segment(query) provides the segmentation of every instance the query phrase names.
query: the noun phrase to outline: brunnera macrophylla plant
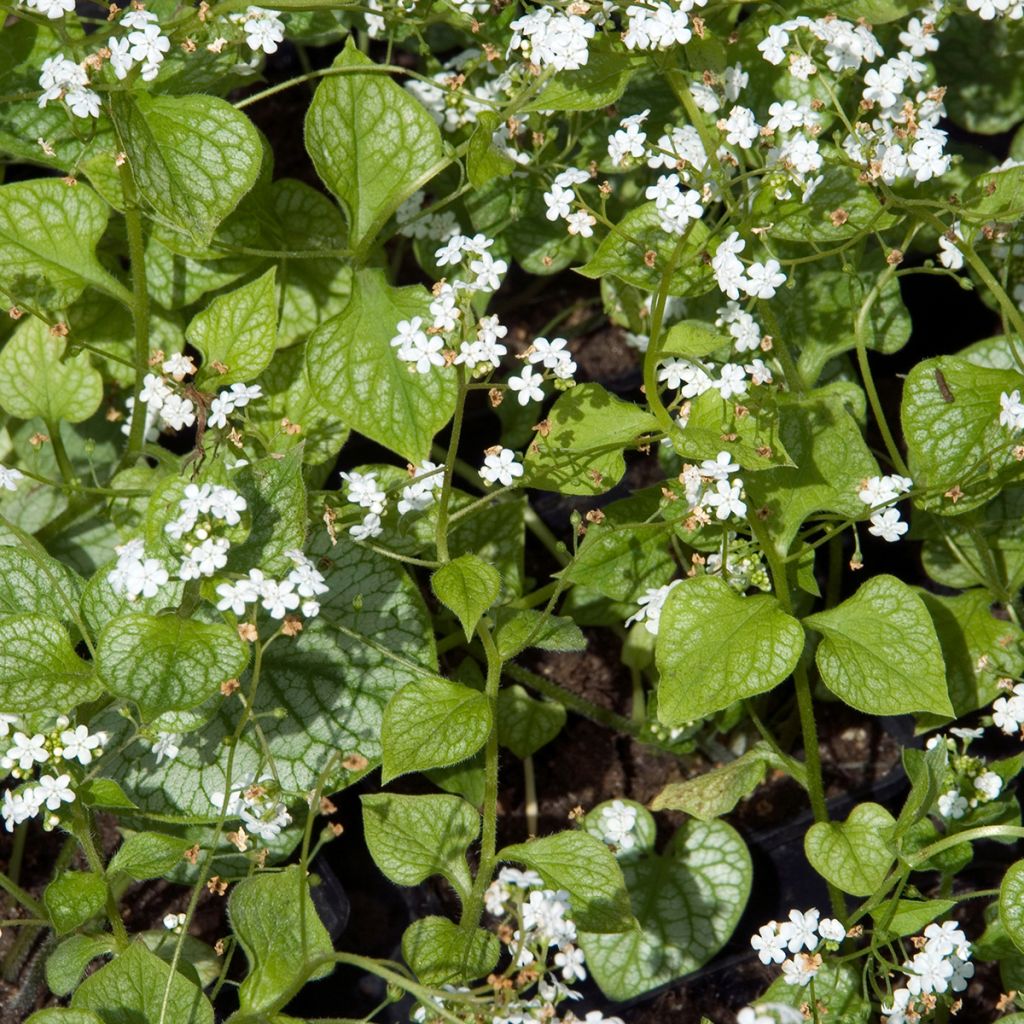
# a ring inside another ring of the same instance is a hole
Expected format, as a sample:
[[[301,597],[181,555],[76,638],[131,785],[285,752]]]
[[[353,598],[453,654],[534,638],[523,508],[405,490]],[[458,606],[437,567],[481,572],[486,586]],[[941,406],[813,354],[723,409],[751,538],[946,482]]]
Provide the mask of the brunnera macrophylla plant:
[[[754,881],[747,844],[725,817],[773,771],[795,779],[814,815],[803,844],[828,904],[787,908],[750,938],[751,953],[778,974],[758,1000],[734,1010],[739,1024],[946,1020],[960,1009],[978,962],[998,961],[1008,993],[1024,962],[1024,861],[981,889],[962,880],[976,842],[1024,837],[1015,789],[1024,754],[993,755],[991,738],[1024,736],[1022,513],[1024,509],[1024,141],[981,145],[1016,128],[1023,108],[1024,7],[994,0],[750,4],[667,0],[493,4],[471,0],[279,0],[275,5],[6,1],[0,37],[0,289],[9,313],[0,328],[0,750],[10,859],[1,880],[17,950],[48,929],[41,1024],[197,1024],[279,1022],[304,986],[343,965],[377,976],[414,1021],[615,1021],[614,1005],[676,983],[709,962],[734,934]],[[535,787],[533,755],[561,734],[569,709],[680,759],[681,774],[645,807],[617,793],[550,834],[499,821],[499,769]],[[402,887],[441,877],[453,912],[412,921],[395,962],[337,950],[314,905],[314,858],[343,831],[331,796],[380,771],[362,797],[362,835],[383,877]],[[838,817],[827,802],[817,729],[837,701],[864,717],[912,716],[920,741],[901,752],[909,787],[895,805],[860,801]],[[933,338],[902,380],[885,367],[912,335],[900,282],[917,274],[974,294],[999,330],[973,343]],[[626,719],[535,672],[537,652],[582,650],[585,627],[619,637],[634,707]],[[588,329],[610,324],[643,385],[615,394],[584,368]],[[180,886],[183,909],[133,935],[124,922],[129,885],[158,879]],[[308,176],[275,171],[296,158],[261,109],[286,95],[303,111]],[[45,887],[22,885],[25,851],[52,831],[68,837]],[[542,491],[579,501],[559,540],[533,506]],[[194,934],[200,901],[224,904],[220,937]],[[690,755],[700,747],[723,763],[699,774]],[[289,78],[277,52],[298,54],[305,71]],[[621,489],[629,458],[649,485]],[[393,780],[422,774],[414,796]]]

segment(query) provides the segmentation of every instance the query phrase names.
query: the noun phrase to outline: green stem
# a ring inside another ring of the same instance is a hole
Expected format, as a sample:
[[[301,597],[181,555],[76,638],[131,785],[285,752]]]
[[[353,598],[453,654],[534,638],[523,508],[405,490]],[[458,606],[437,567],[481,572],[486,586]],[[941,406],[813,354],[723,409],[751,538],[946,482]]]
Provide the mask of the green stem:
[[[46,426],[60,474],[65,487],[72,488],[77,484],[76,476],[65,447],[60,430],[60,423],[50,420],[45,420]]]
[[[116,943],[119,949],[126,948],[130,940],[124,924],[112,889],[106,880],[103,862],[92,835],[92,825],[87,813],[76,802],[75,807],[75,826],[74,833],[82,848],[91,871],[104,880],[106,892],[105,905],[108,919],[111,925]]]
[[[7,872],[12,884],[18,884],[20,879],[20,873],[23,860],[28,828],[28,822],[23,822],[16,827],[14,837],[13,846]]]
[[[878,277],[862,303],[855,320],[854,329],[858,364],[871,408],[893,466],[904,476],[909,475],[909,471],[904,461],[890,429],[876,389],[867,354],[867,342],[866,335],[869,316],[884,287],[896,272],[896,265],[891,265]],[[903,246],[904,251],[910,243],[920,225],[915,225],[904,239]]]
[[[458,391],[447,457],[445,461],[444,473],[436,520],[435,544],[439,563],[445,563],[450,560],[448,541],[448,522],[454,472],[461,435],[467,392],[464,368],[461,364],[456,366]]]
[[[139,199],[133,175],[128,163],[124,161],[119,168],[120,180],[125,200],[124,212],[132,281],[132,314],[134,333],[134,348],[135,384],[132,420],[124,463],[143,450],[145,442],[146,406],[140,397],[148,367],[149,351],[149,298],[144,254],[145,247]]]
[[[826,803],[817,729],[814,713],[813,697],[804,657],[800,657],[793,672],[793,676],[804,749],[808,794],[815,822],[826,823],[830,820]],[[755,513],[748,518],[750,528],[764,555],[772,577],[774,593],[783,611],[792,617],[794,609],[787,569],[783,554],[779,552],[765,526]],[[842,894],[832,883],[827,883],[834,916],[842,918],[846,915]]]
[[[485,690],[491,714],[491,724],[485,750],[485,771],[481,849],[479,865],[472,889],[464,906],[460,922],[462,928],[475,929],[479,923],[482,912],[484,893],[490,883],[496,863],[497,810],[499,761],[498,728],[498,697],[503,661],[494,643],[489,626],[482,622],[476,628],[486,656],[487,672]]]

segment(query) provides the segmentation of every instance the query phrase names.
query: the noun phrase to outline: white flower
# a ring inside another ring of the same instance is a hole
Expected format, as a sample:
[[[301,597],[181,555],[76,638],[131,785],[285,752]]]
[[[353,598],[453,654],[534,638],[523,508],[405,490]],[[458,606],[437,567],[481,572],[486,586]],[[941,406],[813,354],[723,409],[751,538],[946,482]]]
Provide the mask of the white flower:
[[[795,954],[805,948],[809,951],[813,951],[818,943],[818,936],[817,932],[820,916],[819,909],[812,908],[803,913],[793,908],[789,914],[789,920],[782,923],[779,929],[781,935],[785,938],[789,952]]]
[[[1021,393],[1019,389],[1014,389],[1011,393],[1002,392],[1000,398],[1001,410],[998,423],[1003,426],[1015,432],[1024,430],[1024,404],[1021,400]]]
[[[520,376],[510,376],[507,382],[510,389],[518,394],[518,402],[522,407],[534,402],[539,402],[543,400],[544,394],[540,384],[544,378],[530,366],[525,366],[522,370]]]
[[[194,424],[196,419],[194,406],[192,401],[176,395],[170,395],[164,401],[160,408],[159,412],[161,423],[173,430],[181,430]]]
[[[293,583],[287,580],[277,581],[267,579],[262,584],[260,594],[262,601],[262,606],[274,619],[283,619],[288,611],[298,608],[300,601],[300,597],[295,591]]]
[[[179,932],[183,929],[187,919],[187,915],[183,912],[177,913],[169,913],[162,918],[163,927],[169,931]]]
[[[714,460],[703,460],[700,466],[701,475],[716,480],[724,480],[740,469],[739,464],[732,462],[732,455],[726,451],[721,451]]]
[[[179,734],[161,732],[157,734],[157,740],[152,746],[151,751],[156,757],[157,764],[161,763],[165,757],[172,762],[177,757],[180,752],[178,744],[181,738]]]
[[[805,124],[807,112],[794,100],[787,100],[783,102],[773,102],[769,107],[769,118],[765,126],[777,132],[786,133]]]
[[[279,43],[283,41],[285,28],[284,23],[272,12],[259,7],[250,6],[246,13],[247,20],[243,24],[247,45],[254,50],[261,50],[268,55],[277,51]]]
[[[5,759],[15,764],[24,772],[30,771],[36,763],[46,763],[50,757],[50,753],[45,747],[46,738],[41,734],[36,734],[30,737],[23,732],[17,731],[12,738],[12,745],[8,748]]]
[[[568,218],[571,212],[571,204],[575,195],[567,189],[554,185],[549,192],[544,192],[542,197],[547,207],[546,218],[551,221]]]
[[[109,38],[107,45],[110,51],[109,63],[114,72],[117,79],[123,80],[134,65],[134,61],[130,53],[131,45],[126,38]]]
[[[915,995],[932,992],[941,993],[946,991],[953,973],[953,966],[948,960],[937,953],[926,949],[916,954],[910,962],[903,965],[908,975],[907,989]]]
[[[783,976],[787,984],[803,987],[807,985],[818,972],[821,965],[821,957],[804,953],[799,953],[793,959],[785,961],[782,965]]]
[[[880,537],[889,542],[897,542],[909,529],[908,524],[902,521],[899,510],[895,508],[889,508],[881,512],[877,512],[870,517],[871,525],[868,532],[874,536]]]
[[[524,466],[518,462],[516,452],[507,448],[500,448],[497,453],[486,455],[484,463],[479,472],[485,483],[489,485],[498,482],[505,486],[511,486],[514,480],[524,474]]]
[[[186,376],[190,376],[196,373],[196,367],[192,358],[182,353],[175,353],[163,362],[161,368],[163,373],[172,377],[177,381],[182,381]]]
[[[612,804],[603,808],[600,816],[599,825],[603,839],[607,844],[616,846],[623,850],[629,850],[635,846],[636,838],[633,832],[637,819],[637,811],[635,807],[626,804],[621,800],[614,800]]]
[[[995,700],[992,707],[993,724],[1007,735],[1013,735],[1019,733],[1024,722],[1024,685],[1018,684],[1014,689],[1014,694],[1011,698],[1000,697]]]
[[[716,510],[716,517],[723,521],[731,515],[742,517],[746,515],[747,507],[741,497],[742,491],[742,482],[737,479],[731,482],[724,480],[718,480],[714,489],[710,490],[704,495],[703,503]]]
[[[58,776],[44,775],[38,780],[37,795],[40,804],[52,811],[58,810],[62,803],[70,803],[75,801],[75,793],[70,787],[70,775],[62,774]]]
[[[593,227],[596,223],[596,219],[591,214],[584,210],[580,210],[570,214],[566,217],[568,234],[573,235],[578,235],[584,238],[589,238],[593,236]]]
[[[665,586],[647,589],[644,595],[636,599],[639,606],[638,611],[624,621],[627,627],[638,622],[643,622],[646,630],[653,635],[658,635],[661,613],[668,596],[672,589],[679,584],[682,580],[674,580]]]
[[[781,271],[779,262],[774,259],[769,259],[763,263],[756,262],[750,265],[746,271],[747,280],[742,286],[745,292],[752,297],[763,299],[771,299],[776,294],[776,290],[786,281],[786,275]]]
[[[952,789],[938,796],[937,804],[939,812],[943,817],[955,820],[963,818],[968,809],[968,802],[956,789]]]
[[[756,934],[751,937],[750,944],[763,964],[781,964],[786,958],[786,952],[787,938],[779,932],[777,921],[771,921],[767,925],[763,925]]]
[[[131,45],[130,53],[133,60],[137,62],[149,64],[152,68],[154,78],[157,69],[170,47],[170,40],[161,34],[159,26],[153,24],[149,24],[142,28],[131,32],[128,36],[128,41]]]
[[[822,939],[833,942],[840,943],[846,938],[846,930],[838,920],[830,918],[826,918],[821,920],[818,926],[818,932]]]
[[[950,921],[928,924],[923,933],[926,940],[925,948],[941,957],[947,957],[966,945],[967,940],[957,921]]]
[[[5,489],[11,491],[15,491],[19,482],[24,478],[20,470],[12,467],[6,467],[0,464],[0,489]]]
[[[738,1011],[736,1019],[736,1024],[774,1024],[773,1018],[760,1014],[753,1006],[747,1006]]]
[[[554,963],[556,967],[560,968],[563,980],[567,982],[582,981],[588,976],[584,966],[585,959],[583,950],[568,944],[554,955]]]
[[[939,47],[939,41],[935,34],[935,25],[928,21],[922,22],[919,18],[913,17],[907,23],[904,30],[899,33],[899,42],[915,57],[922,57],[928,52],[935,52]]]
[[[100,747],[104,738],[103,733],[90,734],[87,726],[80,724],[74,730],[68,729],[61,732],[60,737],[62,747],[56,752],[65,760],[78,760],[81,765],[89,765],[93,758],[93,751]]]
[[[993,800],[998,797],[1002,789],[1003,784],[1003,780],[997,773],[990,771],[985,771],[974,780],[975,789],[988,800]]]
[[[88,89],[80,87],[69,90],[65,96],[65,101],[72,113],[77,117],[85,119],[99,117],[101,108],[100,99],[98,94]]]
[[[717,390],[723,399],[727,400],[731,397],[745,394],[748,389],[744,367],[738,364],[727,363],[722,366],[719,379],[711,385]]]
[[[758,138],[760,127],[755,120],[753,112],[748,108],[741,106],[734,106],[727,117],[717,123],[719,128],[725,134],[727,142],[731,145],[736,145],[743,149],[749,149]]]
[[[469,269],[476,277],[474,284],[476,288],[488,291],[495,291],[500,287],[502,275],[506,274],[508,267],[505,260],[494,260],[490,254],[485,252],[480,255],[479,259],[470,262]]]
[[[49,19],[54,20],[61,18],[64,14],[73,12],[75,8],[75,0],[28,0],[29,6],[34,8]]]

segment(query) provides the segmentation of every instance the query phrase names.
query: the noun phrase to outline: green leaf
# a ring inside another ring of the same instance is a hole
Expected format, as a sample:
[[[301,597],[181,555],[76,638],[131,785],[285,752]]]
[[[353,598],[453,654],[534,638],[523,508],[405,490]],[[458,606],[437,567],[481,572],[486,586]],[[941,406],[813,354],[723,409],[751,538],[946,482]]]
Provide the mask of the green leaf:
[[[339,416],[350,427],[415,463],[427,457],[435,434],[445,426],[454,411],[457,385],[454,375],[437,369],[426,374],[410,373],[390,344],[399,321],[427,314],[429,295],[420,285],[397,289],[389,286],[381,270],[365,269],[357,273],[351,300],[342,312],[325,323],[312,334],[307,346],[307,370],[314,394],[324,407]]]
[[[159,223],[185,235],[181,243],[202,248],[208,246],[218,225],[231,213],[257,180],[264,153],[259,136],[249,119],[226,101],[209,95],[153,96],[145,92],[115,93],[114,104],[115,126],[139,195]]]
[[[76,792],[86,806],[106,810],[120,811],[137,809],[137,805],[132,802],[117,783],[111,780],[99,778],[83,783]]]
[[[85,980],[75,993],[71,1002],[73,1009],[93,1011],[104,1024],[150,1024],[160,1019],[162,1007],[166,1006],[166,1018],[177,1024],[215,1024],[212,1006],[198,987],[181,973],[174,971],[161,959],[150,952],[140,942],[134,942],[110,963]]]
[[[185,853],[193,844],[190,840],[168,834],[153,832],[140,832],[128,836],[110,861],[106,869],[109,877],[120,873],[137,880],[153,879],[162,877],[180,865]]]
[[[140,740],[119,751],[117,739],[128,740],[123,719],[110,714],[101,725],[113,736],[107,756],[108,772],[145,811],[216,821],[212,795],[269,774],[268,751],[284,792],[302,796],[315,786],[325,769],[338,754],[360,753],[371,762],[380,757],[383,710],[389,698],[406,683],[438,671],[431,620],[416,586],[399,564],[340,536],[334,546],[322,529],[305,550],[320,564],[330,591],[321,597],[321,614],[293,638],[280,637],[266,652],[253,710],[263,735],[247,729],[235,745],[231,786],[225,784],[229,750],[224,738],[233,736],[237,725],[238,703],[211,698],[218,706],[213,719],[201,729],[180,736],[178,757],[156,769],[150,742]],[[339,790],[358,776],[338,768],[331,774],[329,786]]]
[[[479,691],[441,678],[425,678],[409,683],[393,696],[384,711],[381,741],[383,748],[382,780],[385,784],[397,776],[411,772],[452,765],[468,759],[484,744],[490,731],[492,718],[487,696]]]
[[[93,286],[123,302],[130,302],[130,293],[96,260],[95,249],[106,228],[110,208],[92,189],[82,185],[71,188],[55,177],[7,184],[0,187],[0,284],[11,300],[59,311],[71,304],[87,286]]]
[[[36,712],[69,713],[76,705],[97,698],[104,690],[90,664],[77,657],[65,629],[56,619],[34,614],[22,614],[0,620],[0,705],[13,714],[28,715]]]
[[[766,218],[773,223],[772,235],[782,240],[802,243],[815,242],[837,242],[861,233],[873,226],[877,231],[895,223],[895,215],[884,210],[870,185],[860,183],[854,170],[841,164],[830,147],[825,146],[822,151],[826,162],[822,172],[824,179],[806,203],[796,189],[789,199],[777,200],[774,188],[760,188],[753,204],[754,218]],[[840,223],[833,222],[832,213],[840,209],[846,212],[848,218]]]
[[[1017,948],[1024,953],[1024,861],[1018,860],[1008,869],[1001,882],[999,896],[999,908],[1000,918],[1007,933]]]
[[[246,954],[250,971],[238,990],[241,1013],[256,1014],[282,1008],[290,989],[303,981],[326,977],[333,969],[333,963],[310,971],[310,963],[334,953],[330,937],[320,920],[309,893],[309,885],[303,866],[291,865],[280,872],[259,874],[239,882],[229,897],[228,910],[232,928]]]
[[[659,348],[659,356],[677,356],[692,359],[701,359],[723,348],[731,350],[733,342],[731,337],[720,333],[710,324],[697,320],[684,320],[673,325],[669,328]]]
[[[995,575],[995,582],[1007,592],[1017,592],[1024,584],[1024,487],[1011,486],[1005,488],[986,505],[962,516],[924,521],[922,533],[925,539],[922,551],[922,561],[927,574],[938,583],[957,589],[974,588],[986,578],[985,565],[991,565]],[[950,548],[955,544],[956,554]]]
[[[729,938],[741,916],[750,891],[752,871],[749,853],[739,833],[723,822],[689,822],[679,829],[662,854],[655,853],[652,843],[642,843],[619,857],[623,873],[640,929],[621,935],[581,934],[580,939],[592,975],[608,999],[628,1000],[674,981],[707,963]]]
[[[331,67],[354,71],[324,79],[317,88],[305,122],[306,145],[317,173],[339,200],[348,217],[352,247],[371,241],[391,212],[429,179],[429,172],[442,163],[443,152],[439,128],[423,106],[388,77],[374,72],[377,65],[357,49],[351,36]]]
[[[277,351],[270,365],[258,379],[264,393],[261,400],[247,407],[249,426],[262,430],[265,436],[273,439],[277,452],[302,444],[302,460],[308,464],[322,464],[337,455],[348,436],[348,428],[326,411],[314,396],[305,372],[306,358],[305,343]],[[284,418],[301,427],[301,432],[291,435],[282,431],[281,422]]]
[[[91,872],[77,871],[63,871],[46,888],[43,895],[43,903],[58,935],[63,935],[75,929],[103,910],[107,893],[107,886],[102,876]]]
[[[676,250],[679,243],[677,236],[666,234],[660,225],[660,215],[653,200],[632,209],[602,241],[593,256],[584,266],[577,268],[577,272],[588,278],[597,279],[612,275],[647,292],[656,292],[661,284],[666,262]],[[710,268],[701,258],[710,233],[701,221],[695,221],[691,226],[676,259],[675,269],[670,280],[669,294],[675,296],[699,296],[714,286]]]
[[[833,609],[804,618],[804,625],[824,635],[815,655],[824,685],[849,705],[870,714],[883,715],[926,711],[949,717],[954,713],[946,687],[946,676],[941,649],[932,621],[920,596],[896,577],[884,575],[867,580],[852,597]]]
[[[613,105],[621,97],[627,86],[632,70],[639,62],[631,53],[623,53],[611,38],[598,38],[590,45],[588,58],[584,67],[560,73],[548,82],[537,97],[531,100],[522,110],[528,111],[589,111]]]
[[[405,931],[402,941],[402,956],[423,984],[438,987],[449,984],[464,984],[489,975],[497,964],[501,949],[497,936],[483,928],[475,928],[468,932],[447,919],[436,916],[428,916],[414,921]]]
[[[631,528],[610,522],[589,526],[575,558],[562,573],[562,579],[591,588],[616,601],[634,601],[649,586],[659,583],[670,575],[674,562],[669,550],[665,531],[657,528]]]
[[[959,515],[991,499],[1000,489],[1002,484],[1020,468],[1012,454],[1014,438],[999,422],[1000,394],[1022,387],[1024,380],[1018,372],[981,367],[956,356],[943,356],[918,363],[910,372],[904,388],[901,417],[908,450],[910,471],[916,488],[934,493],[914,499],[920,507],[945,515]],[[955,503],[944,495],[956,485],[963,494]]]
[[[664,606],[656,647],[656,658],[660,679],[658,690],[658,716],[667,725],[674,726],[705,717],[743,699],[772,689],[793,671],[804,647],[804,635],[798,621],[783,611],[774,597],[767,595],[741,596],[720,578],[705,576],[684,581],[673,589]]]
[[[382,793],[362,796],[364,834],[370,853],[380,870],[392,881],[400,885],[413,886],[436,874],[441,874],[450,881],[464,903],[473,883],[466,861],[467,848],[479,837],[481,817],[472,806],[457,796],[443,795],[424,795],[410,796]]]
[[[684,812],[702,821],[710,821],[731,812],[740,800],[752,793],[763,781],[768,768],[781,765],[778,757],[765,743],[759,743],[733,761],[684,781],[669,783],[651,801],[650,806],[653,811],[671,810]]]
[[[431,587],[436,597],[448,608],[455,613],[463,628],[467,641],[471,640],[478,621],[497,598],[501,587],[501,578],[496,569],[475,555],[466,554],[446,563],[434,573],[431,579]]]
[[[867,446],[852,410],[853,400],[849,386],[835,383],[812,392],[779,395],[779,434],[795,466],[767,469],[745,477],[745,488],[752,508],[767,508],[766,526],[780,551],[788,551],[803,522],[816,512],[833,512],[852,519],[860,519],[866,509],[858,496],[861,480],[879,473],[877,463]]]
[[[103,398],[103,381],[99,372],[92,367],[89,353],[84,351],[73,357],[65,359],[66,339],[51,334],[45,323],[32,317],[19,327],[0,350],[0,404],[11,415],[26,420],[37,416],[55,425],[62,420],[75,423],[88,419],[98,408]]]
[[[921,933],[925,926],[939,917],[947,915],[956,905],[957,901],[948,899],[913,900],[898,899],[894,910],[890,899],[871,912],[877,929],[881,929],[887,920],[884,930],[885,935],[899,937]]]
[[[186,332],[187,339],[202,355],[202,365],[196,379],[199,386],[205,389],[228,387],[232,383],[253,380],[269,365],[275,350],[277,335],[276,269],[272,267],[259,277],[234,290],[218,296],[203,310],[193,318]],[[216,370],[214,362],[228,367],[225,371]]]
[[[222,682],[240,676],[248,661],[248,650],[235,631],[225,624],[206,624],[170,613],[162,616],[130,615],[112,621],[101,634],[97,650],[97,669],[111,693],[135,701],[147,722],[166,711],[191,709],[216,693]]]
[[[549,700],[539,700],[530,696],[524,688],[518,685],[504,686],[498,693],[498,732],[500,744],[522,759],[530,756],[554,739],[561,731],[566,721],[567,714],[564,706]]]
[[[47,985],[56,996],[67,996],[76,988],[86,967],[96,958],[113,951],[114,944],[112,936],[75,934],[70,936],[60,943],[47,959],[45,968]]]
[[[805,834],[805,852],[809,861],[816,871],[843,891],[855,896],[868,896],[874,894],[886,877],[895,860],[892,842],[895,820],[886,809],[875,803],[862,803],[855,806],[845,822],[817,822]]]
[[[881,254],[862,262],[855,272],[824,267],[819,263],[794,267],[792,276],[801,301],[781,304],[778,311],[779,329],[800,345],[798,367],[804,380],[810,383],[817,381],[827,363],[856,345],[855,325],[862,301],[886,268]],[[889,276],[882,287],[863,326],[866,347],[885,353],[897,352],[910,339],[911,317],[903,302],[898,279]]]
[[[918,591],[933,621],[940,643],[947,676],[947,687],[956,717],[960,717],[991,703],[1001,693],[997,681],[1001,676],[1017,676],[1024,667],[1024,660],[1019,647],[1021,632],[1013,623],[993,615],[991,594],[981,587],[964,593],[949,597]]]
[[[942,789],[947,770],[948,752],[944,744],[938,743],[926,752],[907,747],[902,751],[902,762],[911,784],[911,788],[895,826],[894,835],[900,837],[916,824],[924,819],[933,807]]]
[[[579,384],[558,398],[546,418],[550,428],[545,437],[539,434],[526,455],[524,482],[527,486],[569,494],[598,494],[607,491],[621,479],[625,471],[624,448],[633,445],[641,435],[658,430],[657,419],[641,407],[617,398],[598,384]]]
[[[579,627],[570,617],[549,615],[533,609],[509,609],[500,609],[496,617],[495,644],[503,660],[510,660],[529,646],[553,651],[583,651],[586,647],[586,639]]]
[[[985,173],[972,180],[963,193],[960,215],[962,219],[972,221],[1014,221],[1024,214],[1024,168],[1017,166]]]
[[[471,184],[476,188],[481,188],[494,179],[506,175],[515,169],[517,163],[493,142],[495,133],[502,125],[500,118],[494,112],[484,111],[477,116],[477,124],[470,139],[466,160],[467,172]]]
[[[630,931],[635,925],[621,868],[605,844],[588,833],[580,831],[564,831],[553,835],[506,847],[498,855],[500,861],[520,863],[537,872],[550,888],[564,890],[569,893],[571,916],[581,930],[602,933],[618,933]]]
[[[100,1017],[90,1011],[76,1010],[60,1007],[54,1007],[37,1011],[28,1018],[25,1024],[107,1024]]]
[[[61,620],[68,626],[75,622],[83,581],[81,577],[42,550],[0,546],[0,616],[30,612]]]

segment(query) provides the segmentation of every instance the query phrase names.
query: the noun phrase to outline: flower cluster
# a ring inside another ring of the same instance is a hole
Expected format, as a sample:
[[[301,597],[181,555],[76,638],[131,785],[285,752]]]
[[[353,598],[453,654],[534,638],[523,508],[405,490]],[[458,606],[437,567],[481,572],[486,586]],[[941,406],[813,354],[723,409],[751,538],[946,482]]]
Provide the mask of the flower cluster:
[[[901,519],[899,510],[894,504],[913,487],[913,482],[910,478],[896,474],[882,476],[874,476],[861,481],[858,497],[864,504],[873,510],[870,519],[869,533],[890,542],[896,542],[908,531],[908,524]]]
[[[560,14],[547,7],[542,7],[533,13],[524,16],[511,23],[512,36],[509,46],[509,53],[518,51],[524,59],[540,68],[550,67],[560,71],[568,71],[580,68],[587,64],[589,57],[588,42],[595,37],[596,27],[593,21],[588,21],[576,14]]]
[[[0,715],[0,738],[7,739],[6,751],[0,759],[0,766],[23,785],[4,791],[2,813],[6,830],[11,833],[15,826],[48,811],[44,824],[49,830],[58,822],[57,813],[63,804],[72,803],[76,799],[74,769],[64,770],[73,765],[87,766],[102,755],[108,736],[102,732],[91,732],[84,723],[73,727],[69,718],[61,715],[48,733],[15,731],[11,735],[11,728],[17,724],[16,716]],[[48,770],[36,777],[45,764]]]
[[[906,986],[892,992],[892,997],[881,1007],[886,1024],[913,1024],[930,1008],[935,1006],[935,996],[948,992],[957,993],[964,991],[975,972],[974,964],[970,961],[971,947],[958,923],[952,920],[928,925],[920,938],[912,941],[919,951],[902,966],[906,976]]]
[[[786,983],[803,987],[817,974],[822,965],[824,952],[837,949],[846,936],[846,930],[839,921],[829,918],[820,919],[820,910],[812,908],[804,912],[794,909],[789,912],[788,920],[781,923],[773,920],[759,929],[750,942],[762,963],[781,965]]]
[[[222,792],[215,792],[209,797],[217,814],[224,810],[226,819],[241,819],[243,829],[266,842],[274,840],[286,826],[292,822],[292,818],[285,804],[272,794],[272,786],[264,785],[271,781],[269,776],[265,776],[240,789],[232,791],[226,795]],[[244,835],[240,846],[244,848]]]
[[[968,755],[967,750],[972,740],[979,738],[984,730],[951,729],[952,737],[931,737],[927,744],[928,750],[943,742],[950,754],[944,790],[937,800],[938,811],[945,819],[956,820],[964,817],[968,812],[997,798],[1003,790],[1003,778],[996,772],[989,769],[984,759]],[[961,741],[960,747],[953,736]]]
[[[230,610],[238,616],[246,614],[249,605],[258,602],[271,617],[279,620],[299,609],[305,618],[315,617],[321,612],[318,597],[329,591],[325,579],[308,557],[296,548],[285,553],[293,563],[293,569],[282,579],[276,580],[267,576],[259,569],[251,569],[247,576],[233,582],[225,582],[217,585],[216,592],[220,599],[216,607],[221,611]]]

